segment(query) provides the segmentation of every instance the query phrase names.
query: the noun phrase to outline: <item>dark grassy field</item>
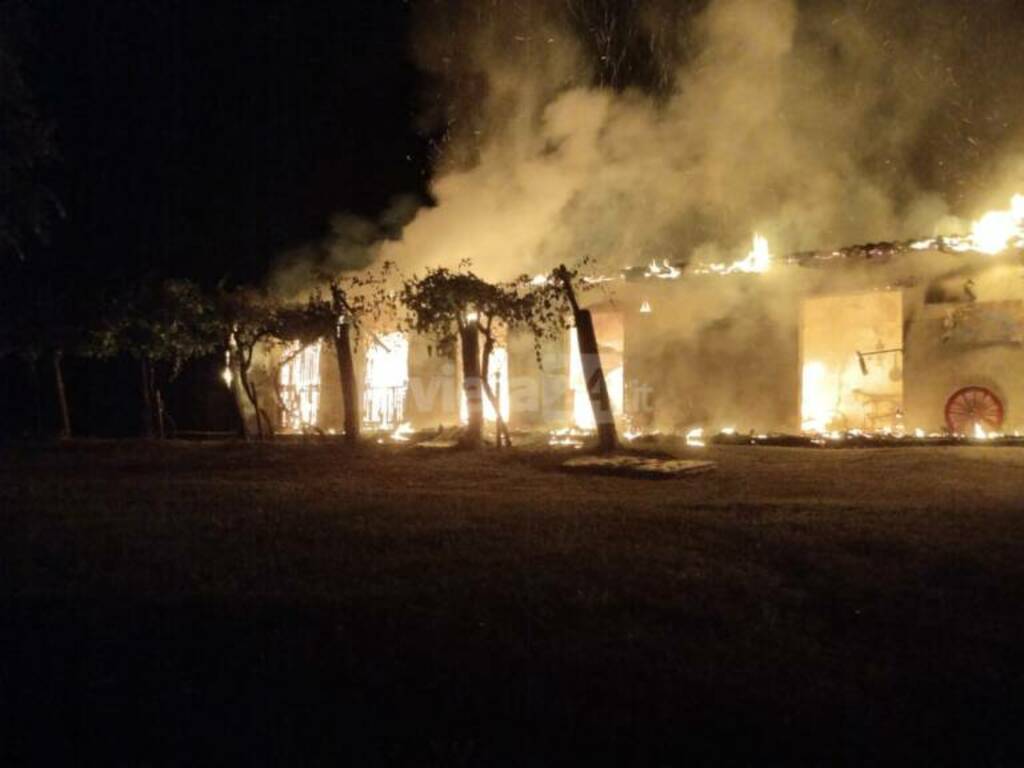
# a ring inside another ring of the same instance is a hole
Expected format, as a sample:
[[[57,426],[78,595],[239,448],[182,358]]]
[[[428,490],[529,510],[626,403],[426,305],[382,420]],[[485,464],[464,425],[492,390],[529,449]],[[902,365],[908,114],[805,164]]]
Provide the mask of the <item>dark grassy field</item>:
[[[720,462],[716,473],[684,480],[654,481],[565,475],[553,453],[465,454],[374,446],[353,453],[335,445],[75,443],[63,447],[0,448],[0,764],[197,765],[233,764],[428,765],[926,764],[1017,765],[1024,757],[1024,449],[972,448],[824,451],[722,447],[701,452]]]

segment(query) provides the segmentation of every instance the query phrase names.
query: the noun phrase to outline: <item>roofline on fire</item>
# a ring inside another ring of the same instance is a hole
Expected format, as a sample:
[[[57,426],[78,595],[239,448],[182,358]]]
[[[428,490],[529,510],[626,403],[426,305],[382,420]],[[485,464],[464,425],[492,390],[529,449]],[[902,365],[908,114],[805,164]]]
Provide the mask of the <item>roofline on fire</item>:
[[[932,238],[859,244],[829,250],[805,251],[793,252],[777,259],[777,263],[815,268],[836,266],[854,261],[869,264],[885,264],[895,257],[917,253],[938,252],[996,264],[1024,257],[1024,243],[1008,247],[998,254],[989,254],[972,248],[964,248],[962,244],[965,238],[957,236],[940,236]],[[680,271],[679,277],[730,276],[757,276],[764,273],[741,271],[725,274],[706,271],[695,271],[691,268],[697,265],[690,261],[677,261],[664,264]],[[622,277],[628,282],[636,282],[658,276],[651,274],[649,266],[632,266],[622,269]]]

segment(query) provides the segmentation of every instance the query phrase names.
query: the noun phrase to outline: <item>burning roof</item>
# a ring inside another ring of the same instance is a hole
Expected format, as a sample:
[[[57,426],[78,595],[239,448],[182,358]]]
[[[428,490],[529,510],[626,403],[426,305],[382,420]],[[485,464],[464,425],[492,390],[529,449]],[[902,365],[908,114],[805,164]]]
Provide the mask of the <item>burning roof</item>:
[[[707,275],[758,274],[766,272],[776,263],[810,267],[827,266],[834,263],[865,262],[886,263],[895,257],[925,251],[984,256],[1002,255],[1015,251],[1024,251],[1024,195],[1018,194],[1012,198],[1009,209],[989,211],[972,225],[970,234],[938,236],[919,239],[860,244],[829,250],[795,252],[778,259],[772,255],[767,239],[759,234],[754,235],[752,249],[745,258],[730,263],[653,260],[646,266],[627,267],[622,272],[622,278],[628,281],[653,279],[672,280],[688,275]]]

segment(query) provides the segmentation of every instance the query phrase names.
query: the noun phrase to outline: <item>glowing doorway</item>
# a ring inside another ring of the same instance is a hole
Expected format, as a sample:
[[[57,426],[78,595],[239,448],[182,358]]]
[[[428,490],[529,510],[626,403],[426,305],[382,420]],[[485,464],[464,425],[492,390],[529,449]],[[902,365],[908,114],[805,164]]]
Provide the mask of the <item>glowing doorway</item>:
[[[803,431],[820,433],[845,430],[892,431],[902,428],[903,380],[902,328],[903,324],[903,298],[899,290],[835,296],[814,297],[803,301],[801,324],[801,357],[802,375],[801,406]]]
[[[282,408],[281,417],[281,425],[283,429],[291,431],[302,431],[316,425],[319,413],[320,397],[320,365],[321,343],[317,342],[302,348],[298,343],[289,344],[285,349],[284,354],[285,363],[281,366],[279,376],[279,388]]]
[[[393,429],[404,422],[405,404],[409,381],[408,365],[409,355],[409,340],[404,333],[395,332],[372,337],[366,353],[363,404],[363,421],[366,426],[379,429]]]

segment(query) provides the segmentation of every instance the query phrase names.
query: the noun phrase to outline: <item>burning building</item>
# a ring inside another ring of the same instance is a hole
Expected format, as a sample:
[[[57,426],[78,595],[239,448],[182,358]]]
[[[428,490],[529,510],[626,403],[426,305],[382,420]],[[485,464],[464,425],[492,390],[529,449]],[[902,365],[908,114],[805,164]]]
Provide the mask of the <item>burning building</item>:
[[[1016,197],[1011,211],[984,216],[969,236],[875,244],[773,257],[765,240],[756,236],[750,254],[729,264],[667,260],[625,269],[584,296],[594,322],[613,412],[624,433],[654,431],[679,434],[736,429],[780,433],[994,434],[1019,429],[1024,422],[1024,270],[1020,259],[1024,198]],[[364,428],[390,432],[405,424],[419,429],[466,421],[458,362],[437,354],[431,339],[383,329],[363,336],[356,354]],[[593,429],[593,419],[574,333],[567,331],[562,339],[544,342],[539,368],[532,338],[514,334],[503,338],[492,354],[489,377],[501,414],[514,430]],[[287,430],[341,431],[338,366],[328,345],[286,349],[276,378],[279,427]],[[486,402],[486,420],[495,421],[495,406]]]
[[[640,394],[626,398],[627,404],[639,405],[636,415],[640,427],[676,430],[694,426],[794,433],[875,432],[989,434],[1015,428],[1024,419],[1013,403],[1021,403],[1021,344],[1024,339],[1024,276],[1018,255],[996,257],[974,251],[953,250],[945,243],[877,244],[822,253],[798,254],[773,264],[770,272],[732,275],[728,300],[735,310],[722,314],[707,306],[708,294],[720,298],[722,291],[705,283],[718,277],[710,274],[669,281],[637,280],[619,294],[625,325],[627,383]],[[697,329],[686,328],[697,317]]]

